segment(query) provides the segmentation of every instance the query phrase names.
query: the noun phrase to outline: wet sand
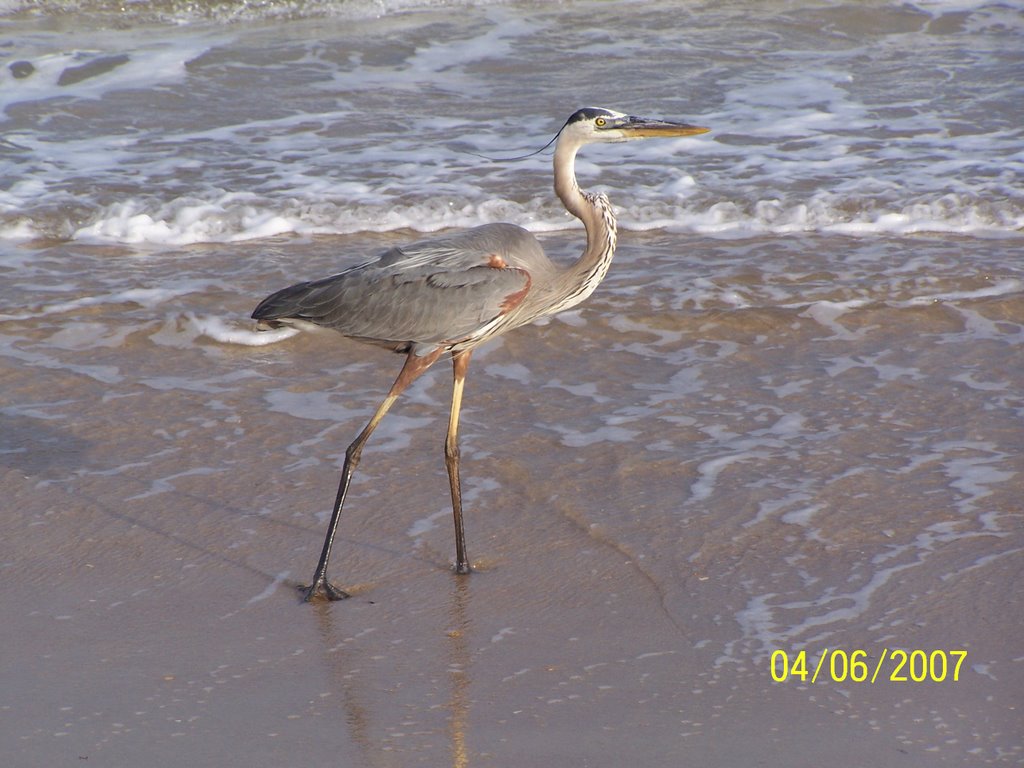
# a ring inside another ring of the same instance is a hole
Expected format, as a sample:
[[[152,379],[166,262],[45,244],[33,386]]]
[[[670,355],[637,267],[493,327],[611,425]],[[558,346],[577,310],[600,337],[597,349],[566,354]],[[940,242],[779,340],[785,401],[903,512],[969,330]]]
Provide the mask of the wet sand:
[[[242,331],[258,298],[297,278],[327,274],[341,252],[369,252],[401,236],[266,240],[150,253],[78,244],[32,245],[35,293],[0,325],[5,337],[0,537],[4,664],[0,703],[5,765],[148,765],[354,766],[897,765],[1018,764],[1022,756],[1020,344],[1024,313],[1019,291],[986,292],[1011,275],[957,276],[956,244],[923,240],[913,253],[932,262],[917,276],[872,281],[856,255],[878,247],[906,254],[909,241],[851,242],[845,273],[788,270],[787,262],[814,262],[815,238],[731,242],[629,234],[607,282],[579,311],[512,333],[475,354],[463,414],[463,471],[473,576],[456,577],[442,445],[451,371],[441,363],[396,406],[365,453],[335,547],[334,577],[355,595],[332,605],[303,605],[295,588],[314,567],[342,453],[398,371],[401,358],[338,338],[307,333],[264,348],[228,343],[200,332],[215,318]],[[773,682],[770,654],[864,649],[871,661],[894,648],[969,651],[958,682]],[[61,271],[105,270],[103,299],[58,295]],[[577,239],[570,233],[548,240],[556,252],[572,253]]]

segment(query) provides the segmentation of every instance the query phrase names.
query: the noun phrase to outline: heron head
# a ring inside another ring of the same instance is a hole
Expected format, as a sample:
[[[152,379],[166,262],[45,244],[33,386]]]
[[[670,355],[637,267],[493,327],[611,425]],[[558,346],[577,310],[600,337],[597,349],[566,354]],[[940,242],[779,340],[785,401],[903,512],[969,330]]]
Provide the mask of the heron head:
[[[638,117],[602,108],[587,107],[579,110],[569,117],[562,129],[561,133],[569,136],[582,143],[609,142],[621,142],[644,138],[665,138],[689,136],[706,133],[711,129],[690,124]]]

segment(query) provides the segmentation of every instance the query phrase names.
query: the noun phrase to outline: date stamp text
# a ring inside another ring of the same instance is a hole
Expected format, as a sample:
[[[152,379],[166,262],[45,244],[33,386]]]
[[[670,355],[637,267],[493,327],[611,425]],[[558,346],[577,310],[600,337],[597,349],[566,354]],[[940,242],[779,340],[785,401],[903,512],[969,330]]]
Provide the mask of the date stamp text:
[[[815,659],[805,650],[790,652],[776,649],[771,655],[771,677],[776,682],[797,681],[815,683],[828,680],[839,683],[849,682],[875,684],[879,682],[900,683],[947,682],[959,680],[962,666],[967,656],[967,650],[911,650],[883,648],[877,656],[871,656],[864,650],[826,649]]]

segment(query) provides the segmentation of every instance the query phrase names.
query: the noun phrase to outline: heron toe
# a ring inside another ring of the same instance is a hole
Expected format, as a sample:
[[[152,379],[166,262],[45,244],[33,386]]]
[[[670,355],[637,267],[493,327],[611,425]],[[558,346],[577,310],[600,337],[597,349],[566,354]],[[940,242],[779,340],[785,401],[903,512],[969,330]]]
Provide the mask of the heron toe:
[[[312,602],[321,600],[336,601],[345,599],[350,597],[351,595],[343,590],[336,587],[324,578],[316,580],[310,587],[300,586],[299,589],[305,591],[304,602]]]

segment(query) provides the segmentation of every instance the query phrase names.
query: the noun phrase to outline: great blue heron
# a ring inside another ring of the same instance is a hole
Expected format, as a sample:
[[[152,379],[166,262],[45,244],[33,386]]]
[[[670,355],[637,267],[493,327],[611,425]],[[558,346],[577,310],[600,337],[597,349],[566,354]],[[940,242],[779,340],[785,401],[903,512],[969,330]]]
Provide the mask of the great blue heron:
[[[524,229],[508,223],[487,224],[462,232],[389,249],[379,257],[333,276],[288,287],[264,299],[252,313],[260,328],[310,325],[333,329],[348,337],[405,354],[405,363],[386,397],[346,451],[342,474],[320,559],[304,599],[342,599],[349,595],[329,582],[326,570],[344,502],[365,443],[401,393],[447,351],[452,356],[454,378],[451,408],[445,444],[445,461],[450,483],[456,542],[456,573],[470,573],[471,567],[466,552],[459,473],[458,425],[465,378],[473,349],[488,339],[536,319],[568,309],[586,299],[606,275],[616,246],[616,220],[607,196],[580,191],[574,171],[576,153],[584,144],[656,137],[680,137],[706,133],[709,129],[692,125],[640,118],[601,108],[583,108],[571,115],[558,133],[554,157],[554,188],[567,210],[583,222],[587,237],[586,249],[575,262],[562,268],[548,260],[536,238]]]

